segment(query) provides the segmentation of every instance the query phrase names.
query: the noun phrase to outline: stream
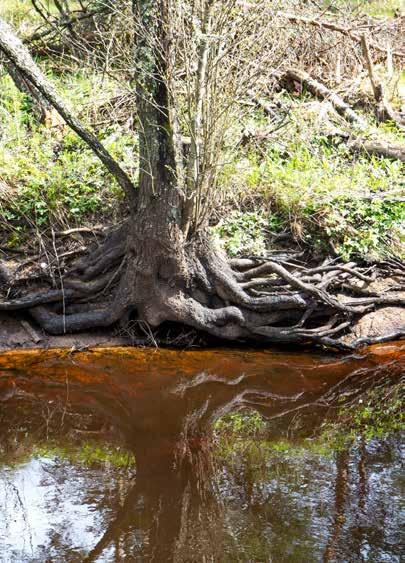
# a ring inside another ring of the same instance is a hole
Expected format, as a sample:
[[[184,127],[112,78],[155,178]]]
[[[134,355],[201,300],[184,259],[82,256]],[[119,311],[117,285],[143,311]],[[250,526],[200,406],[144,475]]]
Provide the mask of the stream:
[[[395,420],[386,428],[383,424],[404,372],[404,342],[377,346],[360,355],[347,357],[301,352],[224,349],[185,351],[117,348],[74,352],[63,350],[5,352],[0,355],[0,562],[174,562],[400,562],[404,509],[401,499],[404,484],[401,466],[404,455],[402,435]],[[384,407],[370,415],[372,395],[384,397]]]

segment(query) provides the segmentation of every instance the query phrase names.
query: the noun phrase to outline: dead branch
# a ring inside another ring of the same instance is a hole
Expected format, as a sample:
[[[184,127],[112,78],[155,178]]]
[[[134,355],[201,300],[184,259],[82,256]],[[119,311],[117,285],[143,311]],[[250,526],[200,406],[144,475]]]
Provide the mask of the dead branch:
[[[0,49],[18,70],[44,97],[55,109],[66,122],[92,150],[106,167],[124,191],[130,203],[134,204],[136,193],[132,182],[127,174],[104,147],[93,133],[86,129],[83,125],[71,112],[57,93],[53,86],[47,79],[32,58],[29,52],[8,24],[0,18]]]
[[[97,232],[103,231],[104,227],[101,225],[95,225],[91,227],[76,227],[61,231],[55,231],[55,236],[62,237],[69,236],[73,234],[93,234]]]
[[[357,114],[341,97],[317,80],[313,78],[306,72],[300,69],[290,68],[285,72],[285,78],[288,80],[297,82],[301,84],[312,94],[318,98],[323,100],[325,99],[329,101],[338,113],[342,115],[346,119],[361,129],[366,129],[367,125],[364,119]]]
[[[63,29],[68,28],[74,24],[78,23],[91,18],[97,15],[102,14],[108,14],[112,12],[106,5],[91,11],[73,15],[67,20],[65,16],[56,22],[52,23],[51,27],[45,29],[41,31],[37,31],[23,41],[26,45],[44,39],[53,33],[60,33]]]
[[[352,28],[340,26],[332,22],[299,16],[290,13],[280,12],[278,15],[287,19],[293,23],[304,24],[320,28],[328,29],[345,35],[349,37],[354,41],[358,43],[361,43],[361,36],[353,32]],[[370,42],[373,49],[387,54],[387,48],[381,46],[374,42]],[[405,58],[405,51],[392,51],[391,55],[402,58]]]
[[[361,46],[367,69],[375,100],[377,103],[377,107],[376,114],[378,121],[384,121],[389,119],[395,122],[400,129],[405,130],[405,122],[397,112],[393,108],[387,98],[383,82],[379,80],[375,73],[373,64],[367,39],[365,33],[361,37]]]

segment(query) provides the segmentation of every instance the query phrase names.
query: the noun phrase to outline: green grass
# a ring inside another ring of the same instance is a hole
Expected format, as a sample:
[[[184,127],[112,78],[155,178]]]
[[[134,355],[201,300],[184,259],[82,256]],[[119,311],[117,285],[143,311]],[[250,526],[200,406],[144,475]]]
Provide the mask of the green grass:
[[[342,13],[342,11],[354,13],[360,15],[362,14],[378,18],[391,18],[399,14],[404,14],[404,5],[403,0],[335,0],[332,2],[329,0],[324,0],[317,5],[331,13]]]
[[[213,230],[223,238],[225,247],[232,256],[244,252],[259,253],[265,249],[269,232],[291,231],[297,241],[326,250],[330,241],[341,255],[346,259],[359,254],[376,258],[392,254],[400,254],[404,243],[405,203],[399,199],[403,195],[404,179],[404,166],[401,162],[364,154],[351,154],[344,143],[326,137],[322,126],[318,124],[319,105],[309,104],[304,100],[293,104],[289,123],[281,132],[259,147],[252,145],[231,154],[222,174],[222,189],[231,195],[231,201],[239,201],[240,211],[229,213]],[[392,142],[404,143],[394,124],[388,124],[378,127],[371,122],[368,135]],[[259,118],[257,122],[260,128],[263,121]],[[248,207],[249,213],[243,212]]]
[[[2,0],[0,3],[0,17],[5,19],[9,23],[20,30],[18,31],[23,34],[28,31],[31,32],[35,25],[39,25],[41,23],[41,19],[34,9],[30,0]]]
[[[39,26],[45,24],[45,22],[34,8],[31,0],[1,0],[0,5],[0,17],[3,18],[17,29],[21,37],[28,36]],[[38,1],[38,4],[45,13],[49,11],[53,16],[59,16],[59,12],[56,7],[53,1],[46,0],[42,3]],[[80,3],[76,0],[69,0],[69,6],[71,10],[80,9]]]
[[[34,225],[42,229],[50,225],[75,225],[103,218],[113,217],[118,212],[119,202],[123,197],[119,188],[93,153],[74,133],[67,129],[49,128],[39,123],[32,111],[29,99],[18,91],[9,77],[4,75],[0,77],[0,113],[3,133],[0,137],[0,207],[1,227],[11,233],[12,242],[17,243],[19,233],[23,233]],[[51,78],[61,93],[85,122],[90,119],[90,100],[96,107],[113,94],[113,86],[107,83],[101,89],[98,76],[86,76],[77,74]],[[98,136],[105,146],[129,172],[135,175],[137,137],[112,123],[98,131]]]
[[[363,0],[362,5],[364,8],[365,13],[373,17],[382,18],[391,18],[399,14],[404,15],[405,11],[405,8],[403,0],[383,0],[385,1],[377,0],[369,0],[366,2]]]
[[[338,143],[325,136],[324,122],[320,118],[320,105],[307,95],[298,100],[280,93],[281,104],[290,109],[287,124],[273,134],[265,144],[240,146],[228,154],[221,175],[220,187],[226,204],[212,232],[221,240],[229,255],[265,253],[272,233],[289,232],[301,244],[328,252],[331,245],[346,259],[359,255],[377,258],[403,253],[405,214],[404,202],[398,201],[404,186],[404,167],[400,162],[348,152],[345,143]],[[0,226],[2,242],[16,247],[35,229],[73,226],[102,221],[114,221],[120,211],[121,191],[92,152],[71,132],[46,127],[37,122],[28,98],[17,90],[9,77],[4,74],[0,76],[0,120],[2,124],[0,139]],[[108,109],[99,121],[96,109],[121,93],[113,82],[89,69],[74,70],[74,63],[69,63],[71,73],[58,71],[61,60],[40,61],[42,66],[61,94],[85,123],[92,127],[96,124],[98,137],[136,181],[137,169],[137,141],[135,133],[116,123]],[[0,15],[18,27],[20,35],[29,35],[40,22],[29,0],[3,0],[0,4]],[[244,129],[268,127],[267,118],[258,110],[244,111],[233,127],[233,134],[238,141]],[[377,126],[369,116],[370,127],[366,135],[403,144],[403,137],[392,123]],[[357,1],[350,3],[361,12],[398,10],[399,1],[375,2]],[[396,104],[400,104],[405,74],[397,82]],[[342,120],[332,124],[343,128]]]

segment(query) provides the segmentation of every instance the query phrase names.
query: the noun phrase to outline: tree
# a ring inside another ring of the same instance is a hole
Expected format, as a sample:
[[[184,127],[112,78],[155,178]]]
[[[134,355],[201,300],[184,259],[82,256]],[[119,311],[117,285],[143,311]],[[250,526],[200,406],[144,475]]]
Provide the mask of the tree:
[[[307,268],[277,259],[252,258],[230,260],[211,242],[207,230],[210,210],[215,197],[221,149],[225,141],[226,128],[241,89],[260,72],[264,62],[251,57],[267,38],[263,31],[272,27],[265,3],[258,0],[253,9],[234,0],[201,0],[189,4],[176,0],[133,0],[133,10],[136,45],[134,58],[140,153],[139,188],[135,190],[131,180],[100,143],[69,111],[8,25],[0,20],[0,48],[17,69],[56,109],[70,126],[88,143],[124,189],[130,206],[131,219],[107,239],[103,246],[76,264],[65,277],[61,289],[0,303],[0,310],[29,309],[31,314],[46,331],[57,334],[110,325],[131,315],[155,328],[166,321],[180,323],[228,340],[247,339],[269,342],[314,342],[345,349],[372,341],[366,338],[349,345],[339,337],[358,318],[378,306],[404,303],[397,295],[352,297],[351,289],[344,293],[340,283],[333,288],[333,280],[343,273],[355,280],[369,281],[368,277],[353,268],[340,264]],[[120,281],[111,304],[97,305],[77,314],[71,307],[75,301],[104,288],[119,274]],[[245,45],[247,26],[255,26],[257,40]],[[189,132],[188,149],[181,143],[181,131]],[[49,308],[48,303],[63,303],[62,309]],[[399,333],[385,335],[383,339],[403,335]],[[180,75],[183,90],[178,87]]]

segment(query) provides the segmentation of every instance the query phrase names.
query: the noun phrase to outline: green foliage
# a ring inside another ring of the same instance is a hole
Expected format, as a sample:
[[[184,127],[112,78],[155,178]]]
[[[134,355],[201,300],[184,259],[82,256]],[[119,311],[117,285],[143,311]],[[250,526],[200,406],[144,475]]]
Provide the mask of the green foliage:
[[[328,249],[330,242],[346,260],[355,255],[367,255],[376,258],[390,254],[400,254],[403,240],[404,217],[404,204],[401,198],[403,191],[404,167],[401,162],[362,154],[352,154],[344,143],[337,144],[325,136],[318,124],[319,104],[308,103],[302,100],[294,103],[289,124],[271,140],[258,147],[253,144],[245,148],[240,148],[230,156],[221,178],[224,191],[231,194],[232,201],[238,200],[240,208],[250,210],[245,213],[228,214],[219,224],[216,230],[225,240],[225,247],[232,255],[252,250],[256,246],[263,253],[267,231],[278,232],[287,228],[299,241],[321,249]],[[378,130],[379,136],[395,143],[401,142],[397,127],[392,124],[384,124]],[[252,207],[261,209],[254,214],[250,211]],[[261,118],[257,122],[261,127]]]
[[[266,421],[257,412],[253,411],[254,412],[234,412],[222,417],[215,422],[214,429],[217,433],[237,435],[244,438],[258,434],[266,429]]]
[[[264,213],[260,212],[243,212],[236,210],[231,212],[213,228],[213,233],[219,236],[222,241],[227,252],[231,257],[241,253],[248,254],[262,254],[266,247],[265,242],[266,230],[269,226],[269,222],[266,218]]]
[[[29,28],[30,30],[40,23],[41,21],[39,14],[34,10],[30,0],[1,0],[0,5],[0,17],[5,19],[14,26],[25,31]]]
[[[306,208],[306,213],[322,214],[321,227],[325,234],[334,242],[337,249],[344,259],[348,259],[353,255],[377,257],[393,252],[399,255],[403,255],[405,238],[405,202],[380,199],[365,199],[357,198],[351,199],[343,197],[328,202],[324,207],[310,205]],[[315,238],[309,232],[308,237]]]
[[[404,11],[404,4],[402,0],[373,0],[365,2],[363,1],[362,6],[367,14],[373,17],[381,18],[385,18],[387,17],[391,18],[399,14],[403,15]]]
[[[403,0],[335,0],[332,2],[329,0],[324,0],[318,4],[319,6],[330,12],[339,14],[343,11],[349,12],[349,11],[374,17],[381,18],[393,17],[404,12]]]
[[[72,132],[66,129],[60,137],[56,131],[38,123],[30,111],[30,104],[26,96],[17,90],[9,77],[3,76],[0,82],[1,92],[0,105],[3,133],[0,138],[0,180],[11,189],[0,193],[0,213],[4,223],[8,223],[15,229],[20,230],[25,226],[34,224],[42,228],[53,222],[79,224],[101,215],[105,217],[112,216],[117,210],[117,200],[122,199],[121,191],[89,148]],[[131,170],[136,152],[136,141],[133,135],[121,130],[115,125],[110,125],[99,132],[99,137],[106,147],[127,169]],[[91,95],[91,81],[76,76],[76,88],[70,87],[72,105],[77,102],[76,109]],[[69,88],[72,76],[65,83],[61,82],[62,88]]]

